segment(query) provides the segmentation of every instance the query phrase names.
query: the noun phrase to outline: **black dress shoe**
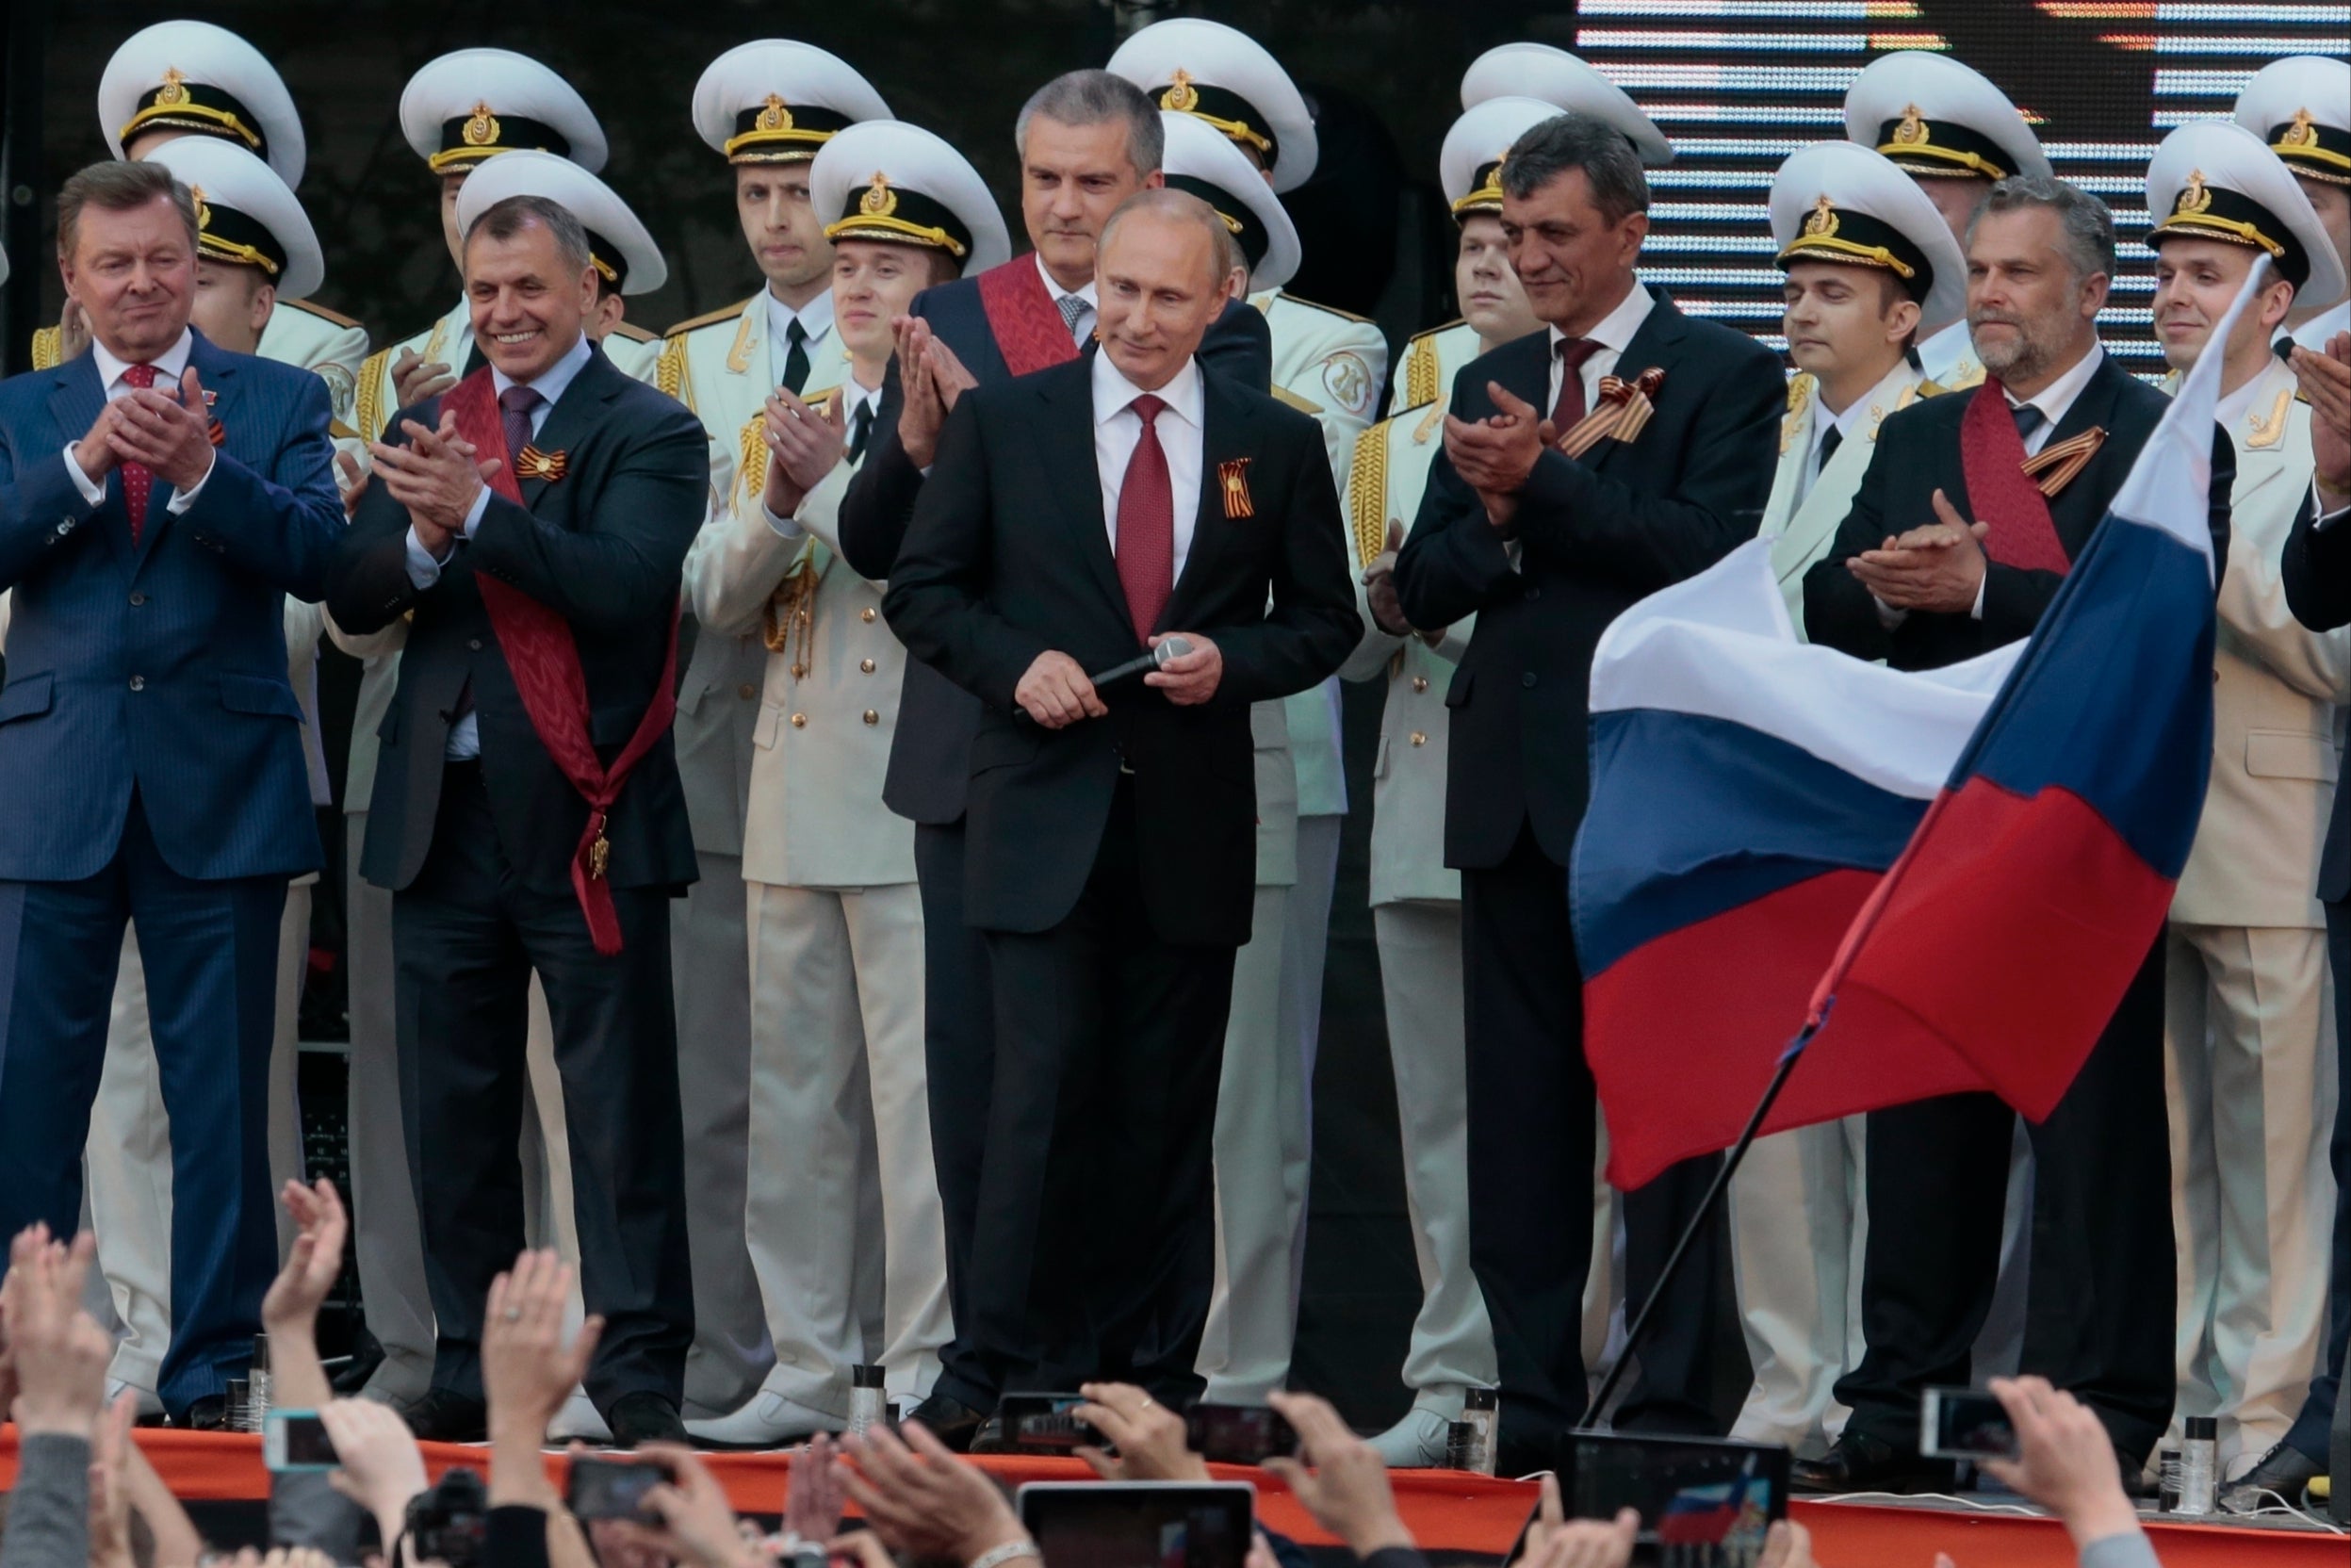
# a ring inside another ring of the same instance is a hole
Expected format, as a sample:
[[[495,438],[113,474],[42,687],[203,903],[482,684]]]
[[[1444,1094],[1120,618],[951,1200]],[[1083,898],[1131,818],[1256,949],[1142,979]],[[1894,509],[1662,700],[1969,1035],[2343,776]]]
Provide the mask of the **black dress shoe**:
[[[1819,1494],[1886,1493],[1907,1494],[1951,1491],[1956,1477],[1951,1462],[1928,1459],[1868,1435],[1847,1431],[1820,1461],[1795,1461],[1790,1471],[1791,1489],[1801,1493]]]
[[[420,1441],[476,1443],[487,1440],[486,1407],[483,1401],[449,1390],[433,1388],[401,1414],[414,1435]]]
[[[224,1396],[204,1396],[194,1400],[184,1410],[170,1417],[168,1424],[176,1429],[205,1431],[220,1431],[228,1429],[227,1401]]]
[[[645,1390],[621,1396],[603,1413],[612,1434],[613,1447],[631,1449],[648,1442],[688,1444],[689,1435],[677,1404],[661,1395]]]
[[[951,1451],[967,1452],[987,1418],[986,1414],[947,1395],[935,1393],[917,1404],[905,1418],[921,1423]]]
[[[2249,1513],[2263,1508],[2275,1508],[2280,1496],[2291,1506],[2300,1507],[2310,1482],[2327,1473],[2325,1467],[2281,1441],[2267,1451],[2245,1476],[2222,1488],[2218,1500],[2221,1511],[2231,1513]]]

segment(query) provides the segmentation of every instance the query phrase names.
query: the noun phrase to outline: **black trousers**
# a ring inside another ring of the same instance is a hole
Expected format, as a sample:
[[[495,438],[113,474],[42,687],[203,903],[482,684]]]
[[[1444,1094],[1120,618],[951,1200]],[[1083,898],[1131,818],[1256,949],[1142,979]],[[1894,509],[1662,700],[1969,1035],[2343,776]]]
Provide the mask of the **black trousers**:
[[[972,1318],[969,1279],[995,1062],[995,1031],[986,938],[965,922],[965,826],[960,819],[950,825],[916,825],[916,869],[924,922],[926,1086],[936,1175],[943,1214],[949,1300],[955,1332],[940,1352],[943,1391],[983,1410],[989,1384],[968,1330]]]
[[[2167,1425],[2174,1403],[2175,1273],[2163,1056],[2163,963],[2160,937],[2072,1086],[2045,1123],[2027,1126],[2035,1162],[2022,1372],[2041,1375],[2094,1408],[2121,1455],[2143,1463]],[[1837,1383],[1837,1396],[1854,1410],[1848,1429],[1915,1453],[1922,1389],[1971,1381],[1970,1350],[1994,1295],[2015,1114],[1988,1093],[1945,1097],[1869,1114],[1866,1161],[1869,1221],[1862,1299],[1867,1349],[1860,1365]]]
[[[1543,1449],[1576,1421],[1589,1396],[1580,1342],[1583,1295],[1592,1253],[1595,1090],[1583,1050],[1582,980],[1569,914],[1566,870],[1546,857],[1525,823],[1510,854],[1500,866],[1462,872],[1472,1263],[1494,1325],[1503,1393],[1502,1440],[1533,1466],[1550,1462]],[[1638,1370],[1614,1415],[1617,1429],[1694,1433],[1715,1432],[1711,1319],[1716,1280],[1727,1244],[1726,1220],[1718,1211],[1703,1233],[1637,1354]],[[1678,1233],[1696,1212],[1720,1157],[1685,1161],[1624,1198],[1627,1315],[1647,1298]]]
[[[1138,873],[1132,789],[1119,789],[1086,886],[1068,918],[1042,933],[987,933],[995,1004],[995,1066],[968,1281],[980,1386],[939,1385],[984,1409],[1004,1391],[1066,1390],[1098,1378],[1137,1382],[1172,1406],[1196,1399],[1204,1384],[1194,1369],[1213,1284],[1212,1136],[1235,949],[1165,943],[1149,929]]]
[[[613,890],[625,948],[611,959],[597,956],[574,894],[543,892],[519,879],[499,844],[478,764],[448,765],[432,847],[416,880],[393,899],[396,1010],[404,1126],[438,1336],[433,1387],[481,1397],[480,1334],[488,1290],[524,1247],[523,1193],[518,1157],[526,1080],[528,982],[536,970],[547,996],[568,1128],[584,1306],[606,1323],[585,1386],[599,1409],[629,1393],[653,1392],[678,1402],[694,1324],[665,890]]]

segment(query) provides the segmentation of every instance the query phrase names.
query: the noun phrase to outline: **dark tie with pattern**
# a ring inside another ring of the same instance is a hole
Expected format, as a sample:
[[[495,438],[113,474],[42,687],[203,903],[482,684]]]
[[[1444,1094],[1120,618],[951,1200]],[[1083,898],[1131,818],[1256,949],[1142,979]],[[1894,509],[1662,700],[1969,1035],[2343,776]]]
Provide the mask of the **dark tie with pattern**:
[[[1557,351],[1562,369],[1559,391],[1552,415],[1555,435],[1563,438],[1588,413],[1587,399],[1580,373],[1581,367],[1605,346],[1599,340],[1589,338],[1561,338],[1557,345]]]
[[[1141,421],[1140,438],[1129,461],[1119,493],[1115,562],[1138,641],[1147,643],[1171,593],[1173,578],[1173,500],[1168,463],[1155,429],[1155,419],[1167,406],[1160,397],[1144,393],[1129,404]]]
[[[152,470],[142,464],[126,460],[120,463],[123,498],[129,519],[131,542],[135,549],[139,543],[153,488],[154,477]],[[133,388],[151,389],[156,379],[155,367],[142,364],[128,366],[123,372],[123,381]]]
[[[796,315],[789,323],[786,334],[788,351],[784,365],[782,384],[796,395],[805,388],[810,367],[807,347],[808,333]]]
[[[533,434],[531,415],[543,400],[540,394],[527,385],[514,384],[498,394],[502,427],[510,470],[519,459],[525,448],[531,444]]]
[[[1092,315],[1094,307],[1080,295],[1065,294],[1056,299],[1057,307],[1073,340],[1082,343],[1086,335],[1081,331],[1081,324]]]
[[[2046,416],[2038,407],[2030,403],[2014,405],[2010,411],[2020,439],[2025,443],[2029,450],[2033,436],[2046,421]]]

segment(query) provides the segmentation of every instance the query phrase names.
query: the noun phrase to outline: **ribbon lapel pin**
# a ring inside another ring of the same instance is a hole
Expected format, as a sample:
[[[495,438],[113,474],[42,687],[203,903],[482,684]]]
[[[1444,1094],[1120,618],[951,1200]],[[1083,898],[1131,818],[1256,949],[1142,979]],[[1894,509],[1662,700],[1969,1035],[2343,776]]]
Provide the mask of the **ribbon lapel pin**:
[[[2104,428],[2094,426],[2064,441],[2053,443],[2025,460],[2021,467],[2027,477],[2033,479],[2045,498],[2054,498],[2075,479],[2098,452],[2106,437]]]
[[[567,454],[560,450],[551,454],[543,451],[532,445],[526,445],[514,461],[514,473],[518,482],[538,481],[552,482],[563,480],[567,468]]]
[[[1598,407],[1558,438],[1557,449],[1571,459],[1579,457],[1608,437],[1627,445],[1636,438],[1655,413],[1654,398],[1666,375],[1661,367],[1651,367],[1628,382],[1612,375],[1601,377]]]
[[[1229,520],[1254,517],[1253,501],[1248,485],[1248,471],[1251,459],[1244,457],[1219,463],[1217,470],[1218,481],[1223,501],[1223,515]]]

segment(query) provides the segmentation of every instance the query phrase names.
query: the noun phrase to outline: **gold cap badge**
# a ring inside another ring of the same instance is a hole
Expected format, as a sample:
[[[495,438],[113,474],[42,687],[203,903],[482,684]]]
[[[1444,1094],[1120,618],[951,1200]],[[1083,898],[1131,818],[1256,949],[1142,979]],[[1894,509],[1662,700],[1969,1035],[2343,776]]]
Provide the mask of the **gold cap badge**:
[[[480,101],[474,107],[471,117],[466,120],[461,131],[463,142],[467,146],[477,147],[493,145],[498,138],[500,127],[485,101]]]
[[[198,184],[191,184],[189,188],[192,204],[196,214],[198,230],[209,230],[211,214],[203,187]]]
[[[2306,106],[2295,110],[2292,125],[2280,135],[2278,145],[2284,147],[2306,147],[2313,145],[2318,138],[2311,112]]]
[[[784,100],[780,95],[771,93],[765,96],[764,105],[755,122],[755,129],[764,132],[787,131],[793,128],[793,119]]]
[[[176,106],[188,103],[188,95],[184,86],[185,76],[176,67],[169,67],[163,74],[161,85],[155,97],[154,104],[158,106]]]
[[[867,189],[859,200],[859,211],[867,217],[886,217],[893,215],[898,205],[898,199],[884,172],[876,171],[872,176]]]
[[[1905,106],[1902,119],[1893,133],[1892,139],[1895,143],[1907,146],[1924,144],[1929,140],[1929,134],[1918,106],[1912,104]]]
[[[1199,93],[1188,72],[1179,67],[1172,74],[1170,85],[1163,93],[1159,102],[1160,108],[1177,112],[1190,112],[1198,107],[1200,101]]]
[[[2173,216],[2203,214],[2211,207],[2212,198],[2199,169],[2191,172],[2186,184],[2178,195]]]
[[[1838,219],[1830,198],[1825,192],[1817,197],[1813,210],[1804,220],[1802,233],[1808,238],[1824,238],[1834,237],[1838,231]]]

